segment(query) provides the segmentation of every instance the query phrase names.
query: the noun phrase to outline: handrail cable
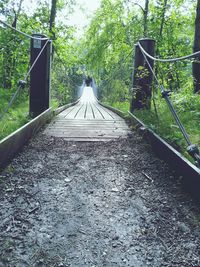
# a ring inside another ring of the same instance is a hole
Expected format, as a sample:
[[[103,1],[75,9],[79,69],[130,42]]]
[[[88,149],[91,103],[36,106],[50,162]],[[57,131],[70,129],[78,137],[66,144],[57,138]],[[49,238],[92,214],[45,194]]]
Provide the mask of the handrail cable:
[[[12,105],[14,101],[18,95],[20,91],[20,90],[24,88],[29,75],[36,64],[41,55],[48,43],[48,42],[52,42],[49,40],[47,40],[40,52],[33,63],[30,67],[27,73],[24,77],[24,80],[20,80],[18,84],[17,90],[15,92],[12,96],[8,104],[4,110],[1,114],[0,116],[0,120],[2,120],[2,119],[8,111],[9,109]]]
[[[38,37],[35,37],[21,31],[13,27],[7,23],[3,21],[0,19],[0,23],[9,28],[21,34],[26,37],[31,38],[29,39],[40,40],[48,40],[48,38],[46,37],[40,37],[42,38]],[[1,25],[0,26],[1,27],[3,28]]]
[[[191,142],[189,137],[174,107],[169,97],[169,92],[165,90],[164,86],[160,83],[146,55],[141,48],[141,51],[155,79],[157,84],[160,88],[160,89],[162,96],[165,100],[176,122],[188,146],[187,148],[187,152],[195,159],[198,165],[199,168],[200,166],[200,157],[198,147]]]
[[[169,59],[171,58],[166,59],[156,58],[152,56],[148,53],[146,51],[142,46],[140,42],[138,42],[139,47],[143,53],[144,54],[149,58],[155,61],[162,62],[174,62],[182,60],[184,60],[195,57],[195,56],[200,55],[200,51],[198,51],[188,55],[176,58],[173,58]]]

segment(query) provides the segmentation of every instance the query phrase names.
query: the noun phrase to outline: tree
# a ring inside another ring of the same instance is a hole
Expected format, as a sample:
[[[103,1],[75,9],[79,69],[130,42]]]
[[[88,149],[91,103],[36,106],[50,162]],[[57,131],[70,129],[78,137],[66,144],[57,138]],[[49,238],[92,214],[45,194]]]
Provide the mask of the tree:
[[[149,0],[145,0],[144,16],[144,26],[143,24],[144,28],[144,34],[143,32],[145,38],[146,36],[147,38],[148,32],[148,19],[149,5]]]
[[[161,18],[160,28],[159,37],[162,38],[163,28],[164,28],[165,16],[166,11],[167,7],[167,4],[168,0],[164,0],[162,11]]]
[[[14,20],[12,24],[12,27],[16,28],[17,26],[17,21],[21,11],[23,0],[20,0],[19,5],[17,10],[16,12],[14,8],[13,10],[14,16]]]
[[[13,67],[16,63],[16,54],[15,52],[18,47],[17,46],[18,41],[15,33],[11,31],[10,30],[10,34],[6,33],[4,39],[2,59],[4,67],[3,68],[3,87],[6,89],[11,89],[12,85],[12,80],[14,73]],[[1,10],[2,14],[6,15],[10,18],[8,20],[10,24],[11,23],[12,27],[17,28],[17,24],[20,13],[22,9],[22,6],[23,0],[18,1],[20,2],[12,1],[5,1],[4,6]]]
[[[57,0],[52,0],[51,5],[50,17],[49,24],[49,31],[52,39],[54,40],[55,38],[55,22],[57,7]]]
[[[200,51],[200,0],[197,0],[196,14],[195,23],[195,28],[194,41],[193,52],[195,52]],[[199,55],[193,63],[193,69],[194,87],[194,92],[196,93],[200,92],[200,57]]]

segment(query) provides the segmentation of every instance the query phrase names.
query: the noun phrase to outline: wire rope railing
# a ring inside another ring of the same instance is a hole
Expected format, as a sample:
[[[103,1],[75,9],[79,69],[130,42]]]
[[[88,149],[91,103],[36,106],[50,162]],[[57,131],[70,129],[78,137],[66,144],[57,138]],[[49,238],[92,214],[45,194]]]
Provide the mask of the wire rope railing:
[[[44,50],[49,41],[48,39],[45,44],[41,50],[37,57],[33,63],[30,67],[23,80],[19,80],[17,89],[13,95],[12,96],[8,104],[4,110],[0,115],[0,120],[2,120],[5,115],[8,111],[19,94],[22,89],[24,89],[28,78],[32,70],[36,64]]]
[[[2,120],[3,119],[5,115],[13,104],[19,94],[21,90],[25,88],[28,78],[32,71],[35,66],[43,53],[48,43],[52,41],[47,38],[45,36],[45,38],[37,36],[32,36],[21,31],[11,26],[7,23],[3,21],[0,18],[0,27],[3,28],[5,28],[1,25],[3,25],[8,28],[15,32],[24,36],[27,38],[35,40],[46,41],[35,59],[31,65],[28,69],[27,73],[25,74],[23,79],[19,80],[17,88],[13,95],[11,96],[10,100],[7,105],[4,109],[2,113],[0,115],[0,120]]]
[[[174,62],[187,59],[192,58],[200,54],[200,50],[192,54],[185,56],[177,58],[168,59],[164,59],[156,58],[150,55],[143,47],[139,41],[138,45],[145,60],[160,90],[162,96],[165,100],[173,117],[181,132],[187,144],[187,151],[189,154],[195,161],[198,167],[200,167],[200,155],[199,150],[197,145],[193,144],[192,143],[189,136],[178,115],[170,99],[169,95],[169,91],[165,90],[164,86],[160,83],[158,78],[152,66],[149,61],[149,59],[154,60],[152,61],[167,62]]]
[[[46,37],[39,37],[33,36],[23,32],[22,31],[17,29],[13,27],[7,23],[0,19],[0,23],[1,24],[0,26],[3,28],[3,27],[2,25],[3,25],[7,27],[8,28],[9,28],[14,31],[30,39],[41,40],[48,40],[48,38]]]
[[[145,50],[142,46],[140,42],[138,42],[139,47],[141,50],[146,56],[147,57],[153,60],[154,61],[162,62],[164,63],[169,62],[167,63],[174,62],[175,62],[188,59],[193,58],[199,55],[200,55],[200,51],[195,52],[191,54],[185,56],[174,58],[163,59],[161,58],[156,58],[152,56],[148,53]]]

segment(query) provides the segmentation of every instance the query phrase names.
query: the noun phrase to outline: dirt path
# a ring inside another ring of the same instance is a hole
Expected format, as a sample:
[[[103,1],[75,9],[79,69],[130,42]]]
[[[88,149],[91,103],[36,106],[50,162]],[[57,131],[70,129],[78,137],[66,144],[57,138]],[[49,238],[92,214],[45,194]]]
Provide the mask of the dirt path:
[[[152,152],[150,147],[136,135],[123,140],[106,142],[68,142],[60,138],[53,138],[40,134],[34,139],[1,175],[0,192],[0,267],[25,267],[53,266],[62,267],[68,266],[77,267],[87,267],[104,266],[109,267],[120,266],[144,267],[148,266],[189,267],[200,265],[200,210],[190,198],[181,191],[180,182],[174,179],[173,174],[165,163],[157,159]]]

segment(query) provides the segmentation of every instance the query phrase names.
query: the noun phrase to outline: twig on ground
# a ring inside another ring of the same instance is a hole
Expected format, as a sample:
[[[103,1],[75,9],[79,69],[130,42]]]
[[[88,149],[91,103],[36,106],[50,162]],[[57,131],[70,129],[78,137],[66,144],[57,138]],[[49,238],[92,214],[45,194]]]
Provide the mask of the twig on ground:
[[[154,181],[150,176],[143,172],[142,173],[146,179],[147,178],[149,181],[153,182]]]

